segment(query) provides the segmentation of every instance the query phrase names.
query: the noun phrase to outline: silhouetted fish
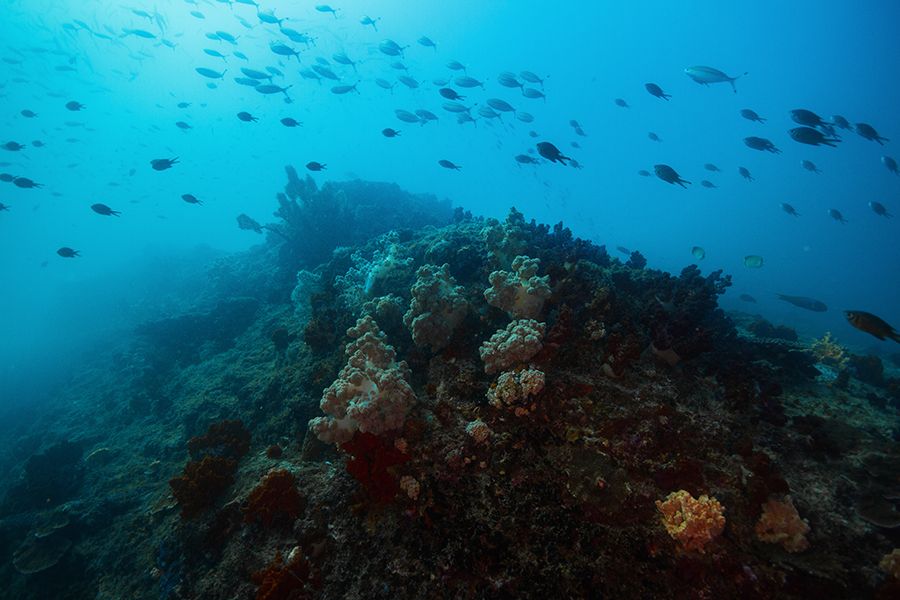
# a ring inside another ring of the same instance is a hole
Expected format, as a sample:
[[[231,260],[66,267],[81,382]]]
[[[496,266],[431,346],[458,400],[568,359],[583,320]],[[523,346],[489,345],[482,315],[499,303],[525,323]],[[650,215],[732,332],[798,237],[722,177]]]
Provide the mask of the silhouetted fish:
[[[793,296],[781,294],[777,294],[779,299],[801,308],[815,312],[824,312],[828,310],[826,305],[822,302],[816,299],[800,296]]]

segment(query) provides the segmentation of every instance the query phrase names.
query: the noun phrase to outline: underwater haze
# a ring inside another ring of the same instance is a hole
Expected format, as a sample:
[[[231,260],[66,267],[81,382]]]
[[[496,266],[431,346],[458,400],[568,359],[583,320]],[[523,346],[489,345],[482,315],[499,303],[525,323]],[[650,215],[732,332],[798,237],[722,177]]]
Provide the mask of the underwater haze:
[[[894,2],[540,1],[268,0],[0,0],[0,414],[7,420],[0,447],[10,452],[9,496],[21,466],[61,439],[116,450],[91,412],[131,411],[124,426],[175,417],[179,438],[148,442],[133,472],[152,472],[168,494],[169,465],[183,462],[185,442],[217,419],[244,419],[261,454],[264,432],[286,448],[303,444],[306,420],[320,417],[319,399],[344,363],[345,331],[380,298],[417,298],[411,284],[442,264],[443,251],[418,252],[416,243],[478,245],[466,222],[516,229],[515,206],[543,264],[522,278],[549,276],[556,295],[579,260],[656,273],[643,294],[622,285],[635,299],[622,323],[654,330],[622,356],[651,355],[674,369],[713,349],[659,345],[689,331],[715,339],[783,337],[788,353],[827,347],[808,379],[831,393],[851,355],[878,362],[879,398],[900,394],[900,383],[888,384],[900,361],[900,254],[900,4]],[[281,412],[244,411],[212,398],[179,412],[203,394],[187,384],[234,367],[235,389],[263,378],[243,371],[243,358],[223,359],[249,332],[260,337],[284,379],[262,395],[292,399],[289,431],[271,423]],[[22,597],[48,597],[33,575],[63,565],[62,580],[80,581],[68,597],[126,597],[93,585],[103,577],[71,556],[96,557],[75,533],[46,552],[57,557],[26,568],[20,544],[24,531],[0,528],[0,547],[19,561],[0,573],[15,578]],[[186,574],[212,567],[183,560],[168,540],[147,551],[156,580],[134,584],[133,597],[219,597]],[[453,342],[422,343],[409,322],[400,341],[378,317],[382,332],[413,367],[412,386],[422,398],[439,359],[464,355]],[[529,248],[448,264],[432,290],[477,289]],[[470,297],[466,320],[454,309],[445,314],[446,339],[479,341],[507,325]],[[739,326],[725,335],[722,325],[657,325],[710,296],[703,319],[721,309]],[[549,294],[533,314],[507,311],[515,324],[526,315],[555,327],[565,302]],[[517,597],[515,585],[493,596],[483,582],[502,578],[497,570],[459,597]],[[0,505],[0,516],[36,513],[44,507],[19,499]],[[873,417],[886,437],[897,436],[896,411]],[[151,512],[154,487],[119,509]],[[289,357],[330,355],[298,376]],[[532,355],[497,368],[503,375],[533,368]],[[603,319],[585,317],[576,327],[606,337]],[[671,377],[708,382],[712,371],[683,369]],[[350,589],[316,584],[313,597],[340,597]],[[317,437],[329,448],[352,443],[333,432]],[[610,287],[597,284],[597,293],[578,302],[594,307]],[[729,365],[768,361],[749,351]],[[97,426],[73,434],[65,418]],[[569,247],[559,222],[586,245]],[[78,497],[81,479],[64,493],[67,503]],[[758,587],[753,597],[776,597],[776,589]],[[556,254],[544,235],[561,235]],[[59,416],[62,401],[77,413]],[[603,367],[622,377],[611,358]]]

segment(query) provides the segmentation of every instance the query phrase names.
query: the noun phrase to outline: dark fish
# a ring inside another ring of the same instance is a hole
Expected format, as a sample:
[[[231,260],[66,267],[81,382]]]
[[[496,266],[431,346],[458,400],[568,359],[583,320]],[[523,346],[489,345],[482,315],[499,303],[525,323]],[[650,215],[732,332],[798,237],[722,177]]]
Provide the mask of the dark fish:
[[[178,108],[182,109],[187,108],[191,106],[191,103],[187,102],[179,102],[177,105]]]
[[[624,99],[620,98],[616,98],[614,101],[615,105],[624,108],[629,108],[628,104]]]
[[[16,177],[11,174],[7,173],[0,173],[0,181],[10,183],[8,182],[13,182],[15,178]]]
[[[379,50],[383,53],[390,56],[402,56],[406,46],[402,47],[398,44],[392,40],[388,39],[383,41],[379,44]]]
[[[178,121],[175,123],[176,127],[177,127],[183,130],[187,130],[192,129],[191,125],[183,121]]]
[[[77,257],[80,256],[80,252],[68,247],[62,247],[57,250],[57,254],[62,257],[67,258]]]
[[[873,314],[864,311],[848,310],[843,312],[848,321],[852,326],[877,338],[883,341],[888,338],[896,342],[900,343],[900,334],[893,327],[883,320]]]
[[[805,109],[795,109],[790,111],[792,120],[801,125],[813,128],[829,127],[829,124],[823,120],[820,116],[813,112]]]
[[[442,159],[438,161],[439,165],[447,169],[453,170],[457,170],[457,171],[461,170],[461,167],[446,159]]]
[[[338,81],[341,79],[330,69],[322,65],[317,64],[312,66],[312,70],[316,73],[321,76],[333,80]]]
[[[423,125],[430,121],[437,121],[439,120],[437,116],[429,111],[424,109],[419,109],[414,112],[419,118],[421,124]]]
[[[470,76],[465,75],[454,78],[454,83],[458,86],[464,88],[484,87],[482,82]]]
[[[525,123],[530,123],[534,121],[534,116],[529,113],[522,111],[518,111],[514,114],[518,120]]]
[[[544,158],[552,162],[558,162],[566,166],[566,160],[572,160],[570,157],[564,156],[558,148],[552,143],[544,141],[537,143],[536,147],[540,155]]]
[[[187,203],[193,204],[202,205],[202,201],[201,201],[192,194],[186,193],[188,194],[182,194],[181,198]]]
[[[700,186],[711,189],[716,188],[718,187],[713,183],[707,180],[701,180],[700,182]]]
[[[740,300],[749,303],[757,303],[756,299],[752,296],[748,294],[741,294],[739,297]]]
[[[515,74],[508,72],[504,72],[497,76],[497,82],[504,87],[515,88],[523,88],[525,85],[516,78]]]
[[[646,83],[645,88],[652,96],[663,99],[668,100],[671,96],[667,94],[663,91],[661,87],[654,83]]]
[[[15,186],[20,188],[27,189],[31,189],[44,187],[42,185],[26,177],[16,177],[12,182]]]
[[[753,181],[754,179],[750,172],[747,168],[743,167],[738,167],[738,171],[741,176],[745,179],[749,181]]]
[[[237,44],[237,37],[225,31],[218,30],[214,33],[219,39],[235,45]]]
[[[240,85],[251,87],[257,87],[262,84],[260,80],[247,77],[235,77],[234,81]]]
[[[544,86],[544,79],[532,72],[525,70],[527,71],[522,71],[518,74],[522,79],[530,83],[540,85],[542,89]]]
[[[245,111],[241,111],[236,115],[238,119],[244,122],[257,122],[258,118],[249,113]]]
[[[781,203],[781,207],[784,212],[790,215],[795,217],[799,217],[800,215],[793,206],[787,203]]]
[[[205,77],[212,79],[222,79],[227,70],[220,72],[207,68],[203,67],[194,68],[196,72]]]
[[[76,101],[68,101],[65,106],[68,110],[73,111],[78,111],[83,110],[86,106]]]
[[[96,203],[91,205],[91,209],[95,212],[101,215],[108,216],[119,216],[120,212],[112,209],[106,205],[101,203]]]
[[[801,160],[801,165],[805,170],[819,174],[822,174],[815,164],[808,160],[803,159],[805,160]]]
[[[28,109],[25,109],[21,111],[20,112],[21,115],[27,118],[33,118],[39,116],[34,112]]]
[[[27,147],[23,144],[20,144],[14,141],[10,141],[0,146],[4,149],[10,151],[19,151]]]
[[[689,184],[692,182],[682,179],[680,176],[673,168],[665,164],[656,164],[654,168],[655,173],[658,178],[670,184],[677,184],[686,189],[685,183]]]
[[[290,85],[283,87],[269,83],[265,83],[257,86],[254,89],[261,94],[284,94],[287,98],[287,91],[293,87],[293,85]]]
[[[439,94],[443,97],[450,100],[464,100],[465,96],[460,95],[454,90],[450,88],[439,88]]]
[[[651,176],[651,173],[646,170],[642,169],[637,171],[638,176],[647,177]]]
[[[852,128],[848,120],[844,117],[840,115],[832,115],[832,124],[842,129],[846,129],[848,130]]]
[[[396,78],[406,86],[411,89],[418,89],[419,85],[418,81],[411,77],[404,75],[400,75]]]
[[[843,216],[839,210],[831,208],[833,209],[828,209],[827,214],[833,219],[843,224],[847,223],[847,220]]]
[[[789,132],[791,138],[800,143],[817,146],[824,145],[836,147],[836,143],[840,142],[840,139],[827,137],[819,130],[804,126],[791,129]]]
[[[395,114],[399,120],[409,123],[417,123],[420,121],[419,117],[412,113],[408,111],[401,109],[396,109]]]
[[[705,169],[711,172],[721,172],[721,171],[715,164],[709,163],[707,163],[703,165]]]
[[[868,204],[869,206],[875,214],[887,218],[891,218],[892,215],[889,213],[884,205],[877,201],[870,201]]]
[[[488,105],[496,110],[503,112],[514,112],[515,108],[505,101],[501,99],[491,98],[486,101]]]
[[[662,141],[660,137],[654,132],[648,132],[647,136],[651,141],[660,142]]]
[[[466,68],[460,61],[452,60],[445,64],[447,68],[454,71],[461,71],[466,72]]]
[[[337,63],[352,67],[354,71],[357,71],[356,63],[349,58],[344,52],[333,53],[332,57]]]
[[[756,122],[763,123],[767,120],[761,117],[754,111],[750,109],[742,109],[739,114],[746,119]]]
[[[326,170],[326,164],[317,162],[316,161],[312,161],[306,164],[306,168],[311,171],[318,172]]]
[[[900,175],[900,171],[898,171],[898,164],[895,159],[889,156],[882,156],[881,161],[888,170],[892,173],[896,175]]]
[[[290,117],[286,117],[279,120],[283,125],[290,128],[297,127],[302,125],[302,123]]]
[[[257,233],[262,233],[262,226],[256,221],[247,215],[242,213],[243,214],[238,215],[237,220],[239,228],[243,230],[251,230]]]
[[[815,312],[826,312],[828,309],[824,303],[815,299],[806,297],[777,294],[779,299],[801,308]]]
[[[300,62],[300,52],[284,44],[277,42],[270,42],[270,50],[274,53],[281,56],[293,56],[297,58],[298,62]]]
[[[153,169],[157,171],[162,171],[170,168],[178,162],[178,157],[174,157],[176,158],[168,159],[164,158],[160,159],[152,159],[150,162]]]
[[[538,164],[538,160],[529,155],[525,154],[519,154],[514,157],[515,161],[520,164],[533,164],[531,165]]]
[[[382,130],[382,135],[385,137],[391,138],[396,137],[400,135],[400,131],[392,129],[393,128],[386,128]]]
[[[750,148],[762,151],[767,151],[773,153],[782,153],[769,139],[753,136],[744,138],[744,144]]]
[[[881,136],[878,133],[871,125],[864,123],[857,123],[854,128],[858,134],[865,139],[878,142],[881,146],[885,142],[890,140]]]

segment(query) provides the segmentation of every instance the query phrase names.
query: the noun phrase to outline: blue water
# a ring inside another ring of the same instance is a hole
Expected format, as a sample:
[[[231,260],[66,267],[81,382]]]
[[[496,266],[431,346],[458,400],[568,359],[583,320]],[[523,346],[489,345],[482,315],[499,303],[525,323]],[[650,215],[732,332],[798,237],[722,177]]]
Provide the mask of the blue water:
[[[734,276],[734,287],[721,301],[726,308],[748,309],[817,337],[829,330],[857,350],[895,351],[845,323],[841,309],[863,309],[900,324],[898,221],[876,216],[866,204],[873,199],[900,215],[900,180],[879,162],[882,154],[900,158],[896,141],[900,136],[900,53],[896,37],[900,6],[892,2],[628,2],[334,2],[339,18],[314,10],[314,2],[265,0],[263,7],[316,40],[310,48],[289,41],[247,5],[167,0],[131,3],[32,0],[4,2],[0,10],[3,139],[28,144],[22,152],[2,151],[0,172],[29,177],[45,187],[30,190],[0,183],[0,201],[11,208],[0,215],[0,393],[18,401],[64,366],[84,357],[103,335],[128,332],[136,319],[166,305],[158,294],[177,267],[259,243],[262,238],[235,227],[239,212],[269,223],[287,164],[326,163],[316,180],[359,178],[395,182],[412,192],[431,192],[475,213],[502,218],[511,205],[541,222],[566,222],[579,237],[643,252],[651,267],[677,271],[693,261],[691,247],[704,247],[703,272],[721,268]],[[508,114],[501,121],[457,125],[432,81],[454,75],[445,64],[459,59],[486,89],[459,90],[468,105],[499,97],[536,118],[529,125]],[[883,147],[844,130],[839,148],[802,146],[788,137],[794,107],[870,123],[891,142]],[[278,67],[292,102],[233,83],[240,67]],[[512,158],[549,139],[583,166],[582,170],[549,163],[520,167]],[[421,86],[412,90],[399,83],[390,92],[373,84],[378,77],[394,81],[399,73],[377,46],[387,38],[407,47],[402,61]],[[499,72],[524,70],[546,77],[544,102],[496,83]],[[323,56],[346,85],[358,82],[359,93],[331,94],[332,81],[314,82],[298,74]],[[739,75],[736,94],[727,83],[701,87],[682,72],[699,63]],[[685,189],[636,173],[657,163],[667,163],[694,184]],[[826,314],[811,313],[776,300],[776,292],[814,297],[830,306]],[[421,126],[398,121],[393,110],[431,109],[441,121]],[[747,149],[741,140],[750,134],[770,138],[784,153],[776,155]],[[268,47],[273,39],[300,49],[300,59],[277,56]],[[150,169],[150,159],[178,156],[179,164],[163,173]],[[644,83],[657,82],[673,98],[663,102],[644,91]],[[96,215],[89,207],[99,201],[123,213],[119,218]],[[219,29],[238,36],[237,46],[204,37]],[[742,258],[751,253],[765,257],[763,269],[746,269]],[[359,74],[331,58],[341,50],[358,63]],[[223,81],[203,78],[196,68],[227,69]],[[769,121],[752,124],[737,113],[751,107]],[[75,260],[56,256],[61,245],[81,251]],[[803,216],[794,219],[781,211],[780,202],[790,202]],[[131,9],[155,10],[165,21],[144,19]],[[849,223],[838,224],[825,213],[830,207],[841,211]],[[358,22],[365,13],[379,18],[377,31]],[[801,169],[800,159],[815,161],[821,176]],[[156,37],[120,36],[125,29],[143,29]],[[452,159],[462,170],[441,169],[438,159]],[[293,130],[278,122],[286,116],[304,123]],[[588,136],[575,136],[569,120],[578,120]],[[259,117],[253,124],[237,120],[239,110]],[[202,199],[201,207],[181,201],[185,192]],[[749,168],[756,181],[743,181],[737,166]],[[436,50],[416,43],[425,34],[437,43]],[[205,47],[225,53],[227,61],[203,54]],[[750,307],[736,298],[750,293],[759,303]],[[64,108],[71,99],[86,105],[81,112]],[[391,140],[380,133],[387,126],[402,131]],[[700,187],[702,178],[715,182],[717,190]],[[709,173],[703,163],[715,163],[723,172]],[[620,96],[631,105],[627,110],[613,104]],[[31,119],[19,115],[24,108],[39,114]]]

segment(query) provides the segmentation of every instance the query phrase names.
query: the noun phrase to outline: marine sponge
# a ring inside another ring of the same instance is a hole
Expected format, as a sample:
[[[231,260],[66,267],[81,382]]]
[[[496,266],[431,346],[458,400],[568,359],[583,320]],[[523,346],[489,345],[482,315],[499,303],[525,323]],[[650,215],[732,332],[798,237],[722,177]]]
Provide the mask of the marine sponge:
[[[503,330],[499,330],[487,341],[483,343],[479,350],[480,355],[485,364],[485,370],[488,374],[505,370],[514,365],[528,361],[540,351],[542,347],[541,341],[546,329],[546,325],[531,319],[521,319],[512,322]]]
[[[496,382],[489,390],[487,396],[490,404],[497,408],[513,408],[517,417],[529,413],[528,403],[530,398],[543,390],[545,383],[544,372],[530,368],[501,373]]]
[[[407,380],[410,373],[405,361],[397,362],[394,349],[385,343],[385,336],[373,318],[367,316],[358,320],[355,326],[348,329],[347,334],[354,339],[346,348],[348,360],[335,381],[324,391],[320,404],[321,409],[329,416],[313,418],[308,425],[319,439],[327,443],[343,443],[349,441],[356,431],[378,434],[397,429],[403,425],[406,415],[417,399]]]
[[[780,543],[785,550],[792,553],[799,552],[807,549],[809,545],[806,535],[809,531],[809,526],[800,516],[789,495],[784,501],[769,499],[763,506],[763,512],[755,527],[756,536],[760,541],[770,543]]]
[[[677,541],[685,550],[703,552],[705,546],[723,532],[725,524],[724,509],[716,499],[703,495],[696,499],[692,497],[690,493],[684,490],[679,490],[668,495],[665,501],[656,501],[656,505],[662,516],[662,522],[670,536]]]
[[[250,493],[244,511],[244,520],[249,523],[257,521],[267,528],[280,521],[285,522],[291,522],[299,516],[303,508],[303,499],[296,487],[297,481],[292,473],[283,469],[273,469],[264,477],[256,488]]]
[[[417,279],[410,291],[412,298],[409,310],[405,314],[403,318],[404,323],[410,331],[416,346],[428,346],[435,352],[447,346],[455,329],[465,317],[469,306],[464,295],[464,288],[458,286],[449,272],[449,264],[443,264],[440,268],[433,265],[424,265],[417,270]]]
[[[502,271],[493,271],[488,278],[492,288],[485,289],[484,296],[488,304],[503,309],[513,318],[524,318],[533,319],[539,315],[545,302],[551,295],[549,284],[549,276],[538,277],[537,273],[540,263],[539,259],[533,259],[523,255],[518,255],[512,262],[511,268],[514,272]]]

